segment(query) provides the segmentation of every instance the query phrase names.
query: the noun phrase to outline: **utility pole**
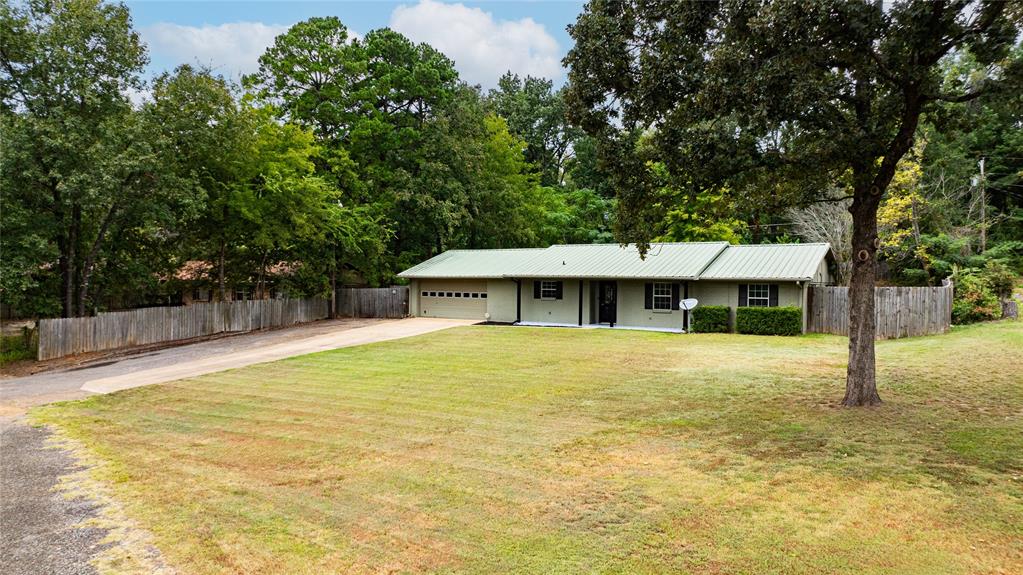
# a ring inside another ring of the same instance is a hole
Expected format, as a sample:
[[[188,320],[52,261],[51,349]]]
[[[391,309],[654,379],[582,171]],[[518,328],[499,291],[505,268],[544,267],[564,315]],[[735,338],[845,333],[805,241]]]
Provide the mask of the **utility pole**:
[[[979,179],[980,201],[980,253],[986,252],[986,195],[985,164],[985,158],[982,157],[979,162],[980,175]]]

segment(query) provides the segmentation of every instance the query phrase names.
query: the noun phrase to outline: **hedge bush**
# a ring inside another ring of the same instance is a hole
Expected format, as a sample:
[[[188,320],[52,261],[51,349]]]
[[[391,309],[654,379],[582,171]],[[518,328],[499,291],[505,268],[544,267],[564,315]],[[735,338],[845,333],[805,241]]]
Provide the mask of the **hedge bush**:
[[[799,335],[802,331],[802,310],[798,307],[738,307],[736,317],[736,328],[738,333],[762,335]]]
[[[991,287],[989,281],[985,277],[968,273],[958,273],[954,278],[954,293],[952,311],[952,322],[957,325],[997,319],[1001,316],[1001,307],[998,299]]]
[[[699,333],[726,333],[730,331],[730,306],[710,305],[708,306],[700,306],[693,310],[692,324],[692,331]]]

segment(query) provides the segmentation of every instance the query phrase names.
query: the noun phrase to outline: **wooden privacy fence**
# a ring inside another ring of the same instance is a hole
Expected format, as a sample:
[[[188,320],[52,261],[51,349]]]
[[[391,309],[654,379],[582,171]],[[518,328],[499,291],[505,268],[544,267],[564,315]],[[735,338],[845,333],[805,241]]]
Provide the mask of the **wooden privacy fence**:
[[[179,307],[157,307],[99,314],[95,317],[44,319],[39,322],[38,359],[43,360],[74,354],[195,338],[228,332],[243,332],[283,326],[327,318],[329,301],[324,299],[257,300],[228,302],[202,303]]]
[[[949,285],[940,287],[875,287],[875,311],[877,339],[885,339],[927,335],[947,332],[950,326],[953,294],[953,286]],[[808,332],[849,335],[849,304],[847,287],[814,286],[809,288]]]
[[[408,316],[409,286],[393,286],[386,288],[344,288],[337,291],[337,312],[338,316],[361,318],[402,318]]]

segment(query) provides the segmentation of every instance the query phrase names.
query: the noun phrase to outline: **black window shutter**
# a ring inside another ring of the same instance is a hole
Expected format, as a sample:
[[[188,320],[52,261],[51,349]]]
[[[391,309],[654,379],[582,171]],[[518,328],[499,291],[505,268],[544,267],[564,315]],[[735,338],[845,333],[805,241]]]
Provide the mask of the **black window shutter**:
[[[673,310],[677,310],[681,308],[679,308],[680,296],[680,284],[676,283],[672,284],[671,297],[672,297],[671,308]]]
[[[653,309],[653,283],[645,283],[645,298],[644,309]]]
[[[563,282],[558,280],[555,284],[555,300],[563,300]]]
[[[541,281],[537,280],[533,280],[533,299],[541,299]]]
[[[769,307],[778,307],[778,284],[771,284],[769,287]]]
[[[739,300],[738,307],[746,307],[748,304],[748,288],[747,284],[739,284]]]

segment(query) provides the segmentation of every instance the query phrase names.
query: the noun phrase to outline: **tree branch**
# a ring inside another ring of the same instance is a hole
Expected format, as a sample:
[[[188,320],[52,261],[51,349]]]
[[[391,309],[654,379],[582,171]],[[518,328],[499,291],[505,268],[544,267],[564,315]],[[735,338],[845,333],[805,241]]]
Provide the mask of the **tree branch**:
[[[854,199],[854,195],[844,195],[846,196],[841,196],[829,198],[822,198],[807,202],[806,204],[807,206],[815,204],[825,203],[829,203],[842,202],[842,201]]]
[[[983,86],[959,95],[939,93],[922,95],[923,100],[927,101],[934,100],[938,100],[953,103],[964,103],[975,99],[992,91],[987,86]]]

